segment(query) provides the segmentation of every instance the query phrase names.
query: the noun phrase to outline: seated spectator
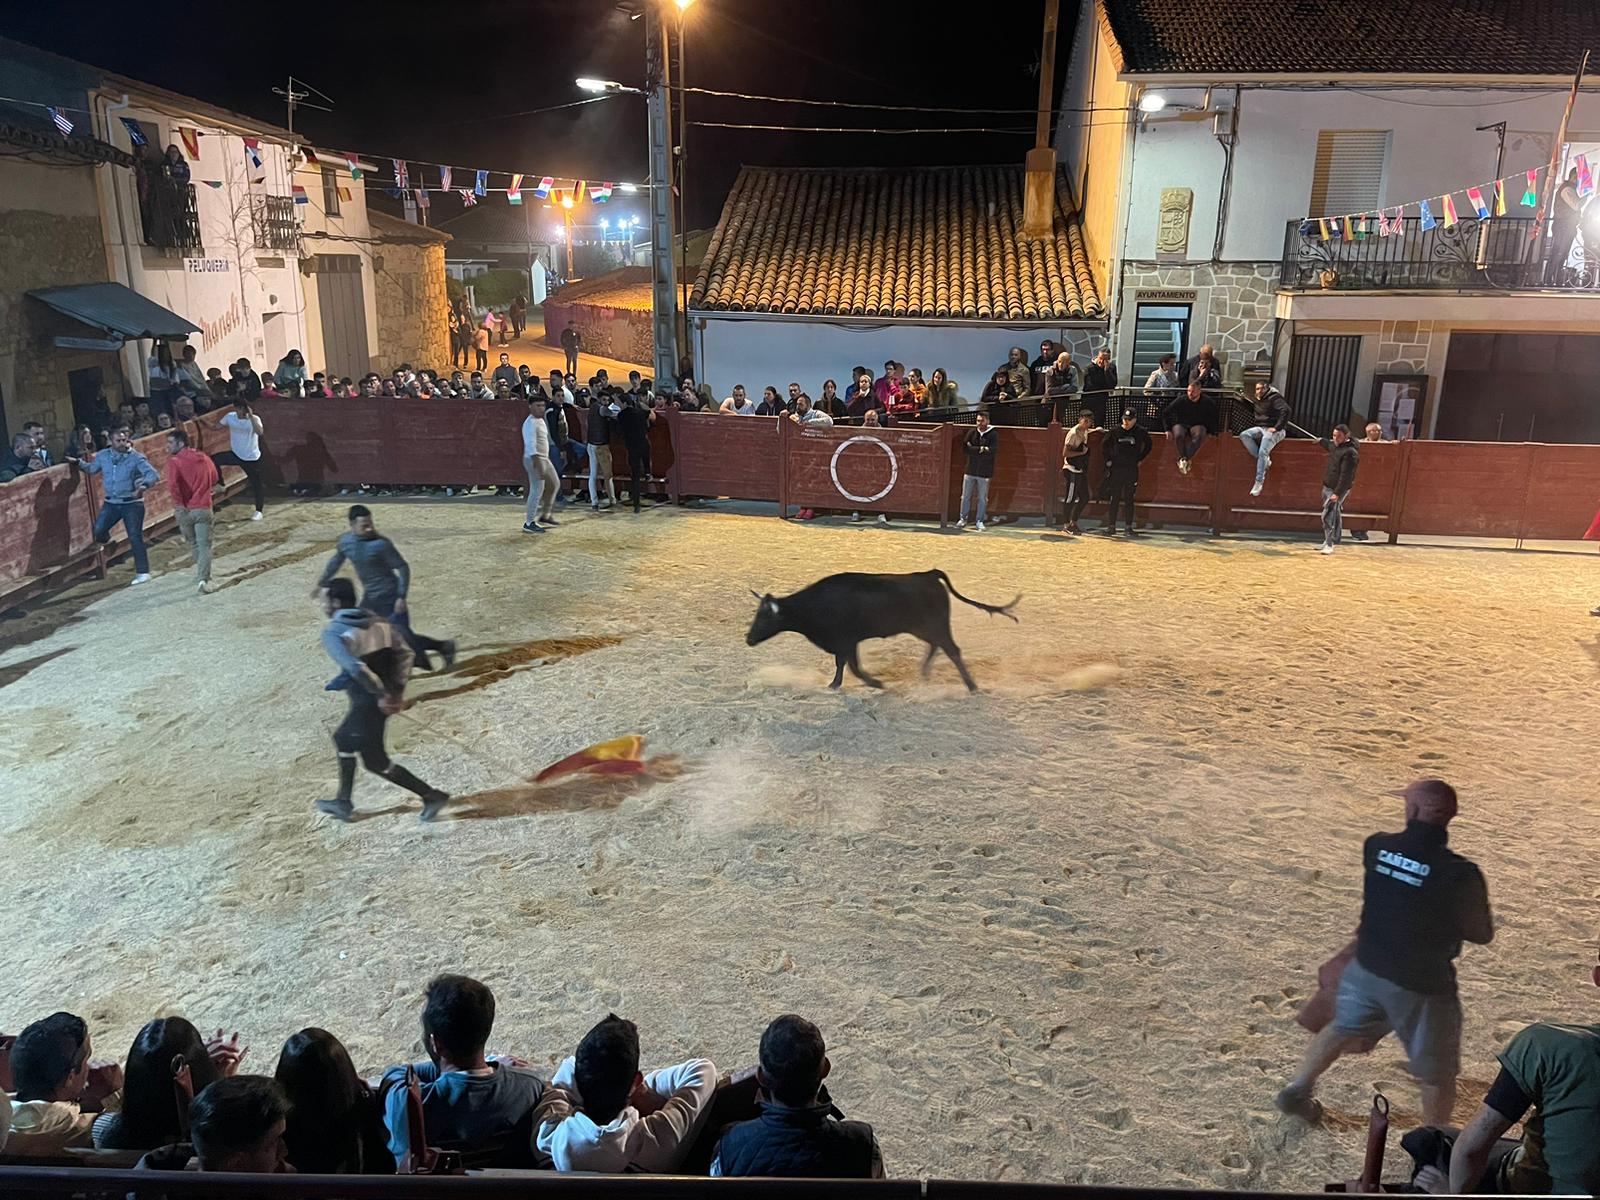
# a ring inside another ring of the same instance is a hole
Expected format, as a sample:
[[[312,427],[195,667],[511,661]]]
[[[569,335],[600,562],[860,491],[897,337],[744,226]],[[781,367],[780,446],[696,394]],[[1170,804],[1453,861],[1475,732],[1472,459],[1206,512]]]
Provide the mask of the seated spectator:
[[[121,1106],[123,1074],[118,1065],[91,1060],[92,1044],[85,1021],[71,1014],[60,1011],[24,1028],[11,1047],[9,1060],[13,1086],[11,1125],[5,1151],[11,1155],[55,1156],[68,1148],[92,1148],[94,1123],[98,1112],[116,1112]]]
[[[704,1124],[717,1083],[716,1068],[711,1061],[700,1057],[644,1075],[640,1074],[638,1033],[634,1023],[611,1014],[587,1033],[574,1054],[560,1065],[535,1115],[538,1151],[550,1156],[557,1171],[589,1171],[607,1173],[676,1171]]]
[[[176,381],[181,393],[191,399],[207,395],[209,391],[208,374],[198,366],[196,347],[186,344],[182,349],[180,361],[175,365],[175,373]]]
[[[191,1141],[201,1172],[269,1174],[292,1173],[285,1140],[289,1103],[278,1083],[266,1076],[244,1075],[218,1080],[197,1094],[189,1112]]]
[[[288,1161],[297,1172],[325,1174],[392,1174],[396,1166],[388,1147],[382,1107],[367,1083],[358,1076],[344,1046],[334,1035],[318,1028],[306,1028],[289,1038],[280,1052],[274,1075],[290,1105],[285,1137]]]
[[[164,432],[172,429],[174,425],[172,417],[167,412],[163,412],[157,415],[155,426],[157,432]]]
[[[785,412],[792,412],[799,397],[803,394],[801,387],[798,382],[791,381],[787,389],[787,397],[784,403]]]
[[[873,385],[873,391],[878,403],[879,408],[887,409],[898,402],[903,386],[903,365],[890,359],[884,363],[884,374]]]
[[[1218,430],[1220,421],[1216,401],[1205,393],[1198,382],[1192,380],[1185,391],[1162,407],[1160,421],[1177,453],[1179,470],[1186,475],[1190,472],[1194,458],[1208,436]]]
[[[293,392],[307,381],[308,373],[304,357],[298,349],[291,349],[279,362],[272,376],[282,390],[286,392]],[[265,373],[263,373],[263,386],[265,386]]]
[[[224,377],[221,368],[209,368],[206,373],[206,383],[208,391],[213,398],[225,398],[230,394],[229,381]]]
[[[1382,426],[1376,422],[1372,422],[1365,425],[1363,441],[1369,443],[1376,443],[1384,441],[1383,430]]]
[[[803,425],[832,426],[834,422],[832,415],[820,405],[813,405],[808,395],[801,393],[795,403],[794,410],[788,414],[790,418]]]
[[[308,398],[318,398],[327,399],[331,394],[327,376],[324,372],[316,372],[308,383],[303,384],[303,395]]]
[[[869,372],[858,377],[855,391],[849,398],[846,405],[846,413],[848,417],[864,419],[869,414],[883,407],[879,400],[875,386]]]
[[[1040,343],[1040,353],[1029,365],[1031,384],[1034,394],[1046,394],[1049,386],[1049,375],[1058,357],[1058,352],[1053,341],[1046,339]]]
[[[196,419],[199,411],[205,411],[198,408],[195,400],[187,395],[181,395],[174,403],[174,415],[178,423],[183,423]]]
[[[920,368],[911,368],[907,374],[904,388],[919,409],[926,406],[927,385],[924,380]]]
[[[395,398],[400,394],[397,389],[395,382],[392,378],[386,378],[381,381],[380,396],[387,398]]]
[[[287,394],[278,389],[275,376],[269,372],[263,372],[261,378],[259,396],[265,398],[281,398]]]
[[[508,380],[503,377],[495,379],[495,387],[493,398],[497,400],[509,400],[513,399],[512,386]]]
[[[949,379],[945,368],[935,368],[930,378],[924,396],[925,407],[943,408],[956,406],[959,402],[957,385]]]
[[[1012,347],[1008,354],[1008,359],[1001,369],[1005,371],[1014,396],[1019,399],[1030,394],[1032,385],[1032,378],[1025,352],[1021,347]]]
[[[1018,394],[1014,388],[1011,375],[1005,367],[997,369],[980,396],[980,404],[986,406],[999,402],[1017,400]]]
[[[783,1015],[769,1024],[760,1041],[758,1080],[764,1096],[760,1117],[731,1126],[720,1136],[710,1175],[829,1178],[883,1178],[885,1169],[870,1124],[844,1120],[822,1084],[831,1069],[821,1033],[813,1023],[795,1015]]]
[[[458,1151],[473,1166],[523,1167],[536,1165],[533,1153],[533,1112],[544,1091],[543,1079],[515,1059],[487,1060],[484,1052],[493,1024],[496,1005],[490,988],[478,981],[459,975],[439,975],[428,983],[422,1017],[423,1043],[430,1060],[412,1065],[419,1080],[428,1139],[431,1147]],[[407,1067],[393,1067],[384,1075],[385,1118],[389,1133],[389,1149],[398,1163],[409,1151],[405,1082]]]
[[[703,405],[700,397],[696,390],[694,380],[690,378],[684,381],[679,387],[676,398],[679,409],[686,412],[692,412],[701,411]]]
[[[1144,389],[1147,396],[1157,392],[1174,390],[1180,387],[1176,354],[1168,353],[1162,355],[1158,361],[1158,366],[1149,374]]]
[[[756,405],[754,415],[771,417],[783,415],[785,407],[776,387],[769,385],[764,388],[761,401]]]
[[[97,443],[92,429],[87,424],[80,424],[76,428],[64,452],[64,460],[77,463],[85,454],[93,454],[97,448]]]
[[[261,381],[252,369],[249,359],[242,357],[230,366],[230,378],[226,394],[232,397],[242,396],[251,400],[259,398],[261,391]]]
[[[332,398],[340,399],[348,398],[350,394],[348,387],[345,381],[341,379],[336,381],[332,384],[331,393]]]
[[[93,1142],[97,1149],[120,1150],[148,1150],[182,1140],[182,1124],[174,1078],[174,1061],[180,1057],[189,1069],[192,1094],[197,1094],[218,1079],[235,1073],[242,1053],[236,1042],[228,1043],[217,1037],[208,1045],[193,1024],[180,1016],[149,1021],[136,1035],[127,1058],[120,1111],[102,1115],[93,1123]]]
[[[723,414],[744,415],[753,415],[755,411],[755,404],[748,398],[744,384],[736,384],[731,395],[724,399],[719,408],[719,412]]]
[[[821,393],[816,403],[817,408],[828,413],[830,417],[842,417],[846,415],[845,400],[838,393],[836,381],[832,379],[828,379],[823,382]]]

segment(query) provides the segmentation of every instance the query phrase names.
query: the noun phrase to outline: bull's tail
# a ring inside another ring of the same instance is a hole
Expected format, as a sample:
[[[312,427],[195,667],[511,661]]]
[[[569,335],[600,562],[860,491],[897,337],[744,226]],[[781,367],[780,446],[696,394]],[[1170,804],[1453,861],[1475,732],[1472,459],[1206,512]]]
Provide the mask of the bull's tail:
[[[941,570],[932,570],[930,574],[941,580],[953,597],[971,606],[976,607],[992,615],[1004,615],[1015,622],[1019,620],[1011,611],[1022,598],[1020,593],[1010,602],[1005,605],[995,606],[976,601],[964,596],[958,592],[946,574]]]

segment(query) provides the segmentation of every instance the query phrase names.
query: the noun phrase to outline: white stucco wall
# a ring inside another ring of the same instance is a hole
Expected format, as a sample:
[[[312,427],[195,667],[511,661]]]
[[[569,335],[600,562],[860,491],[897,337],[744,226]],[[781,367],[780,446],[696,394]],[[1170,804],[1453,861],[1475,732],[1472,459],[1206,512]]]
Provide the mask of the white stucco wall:
[[[269,369],[262,322],[264,313],[280,313],[279,324],[288,345],[308,348],[304,293],[295,253],[255,249],[249,203],[250,178],[266,175],[259,189],[274,195],[290,195],[290,173],[286,147],[262,141],[263,171],[247,167],[242,136],[222,131],[213,122],[172,116],[141,105],[136,96],[131,107],[115,115],[130,115],[159,130],[159,147],[180,142],[179,125],[200,130],[200,158],[189,163],[204,248],[178,253],[143,246],[135,174],[124,170],[112,175],[102,194],[110,201],[110,188],[118,193],[107,214],[108,255],[115,277],[141,294],[201,326],[202,332],[190,337],[203,367],[222,367],[243,356],[258,370]],[[124,352],[124,369],[132,379],[145,381],[149,343]],[[185,268],[186,256],[227,263],[225,269],[196,273]],[[108,140],[129,150],[128,136],[115,119]],[[205,181],[221,181],[222,188],[207,187]]]
[[[720,401],[740,382],[757,398],[768,383],[785,392],[788,382],[796,380],[813,399],[820,394],[824,379],[833,378],[842,393],[849,387],[851,368],[860,364],[880,375],[884,361],[891,358],[922,370],[925,379],[942,366],[964,400],[975,405],[993,371],[1005,361],[1010,346],[1022,346],[1031,362],[1045,336],[1070,348],[1076,360],[1083,364],[1104,339],[1104,331],[1062,325],[958,326],[905,323],[832,323],[824,320],[743,318],[734,314],[694,314],[694,342],[700,382],[707,383]]]
[[[1565,92],[1493,92],[1486,90],[1375,90],[1271,88],[1241,90],[1238,100],[1238,137],[1231,198],[1221,257],[1226,260],[1280,259],[1286,223],[1308,215],[1318,132],[1329,129],[1393,131],[1382,197],[1387,205],[1412,202],[1495,179],[1497,136],[1474,127],[1504,120],[1508,122],[1503,176],[1547,163]],[[1211,256],[1225,155],[1209,120],[1151,119],[1135,135],[1124,258],[1154,259],[1160,192],[1165,187],[1190,187],[1194,192],[1187,257],[1201,261]],[[1600,95],[1581,96],[1569,134],[1570,142],[1600,140]],[[1201,104],[1205,90],[1162,89],[1170,104]],[[1234,92],[1220,87],[1212,94],[1214,108],[1234,105]],[[1514,211],[1522,189],[1507,194]]]
[[[353,179],[343,158],[327,152],[320,154],[321,166],[311,167],[303,165],[295,172],[294,182],[305,189],[308,204],[300,206],[305,254],[359,255],[364,314],[369,355],[376,355],[379,342],[376,292],[371,225],[367,215],[365,182]],[[323,370],[327,365],[323,339],[318,274],[301,276],[305,300],[305,345],[300,347],[312,371]],[[328,216],[324,201],[322,166],[336,170],[337,183],[351,193],[351,200],[341,200],[338,216]]]

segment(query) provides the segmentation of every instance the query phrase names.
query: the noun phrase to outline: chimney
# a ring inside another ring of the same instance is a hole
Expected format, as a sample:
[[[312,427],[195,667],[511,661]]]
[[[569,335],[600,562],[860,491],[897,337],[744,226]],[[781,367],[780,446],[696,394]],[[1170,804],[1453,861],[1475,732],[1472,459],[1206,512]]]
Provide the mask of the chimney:
[[[1053,225],[1056,165],[1056,155],[1050,139],[1053,104],[1054,70],[1059,8],[1059,0],[1046,0],[1040,67],[1036,143],[1025,159],[1024,236],[1031,241],[1049,238]]]

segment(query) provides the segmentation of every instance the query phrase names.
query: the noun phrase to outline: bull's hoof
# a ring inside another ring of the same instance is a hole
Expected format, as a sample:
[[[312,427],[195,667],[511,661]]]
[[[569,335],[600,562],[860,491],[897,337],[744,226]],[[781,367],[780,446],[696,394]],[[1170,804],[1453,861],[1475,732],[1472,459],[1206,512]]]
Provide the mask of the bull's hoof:
[[[839,691],[841,687],[841,681],[836,680],[827,685],[829,690]]]

